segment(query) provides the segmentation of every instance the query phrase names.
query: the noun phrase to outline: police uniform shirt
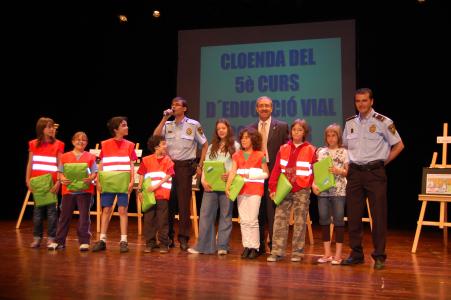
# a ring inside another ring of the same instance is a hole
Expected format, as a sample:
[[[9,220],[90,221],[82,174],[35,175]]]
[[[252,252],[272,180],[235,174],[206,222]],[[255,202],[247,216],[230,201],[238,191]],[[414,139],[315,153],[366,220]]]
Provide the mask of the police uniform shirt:
[[[188,160],[196,158],[197,149],[197,145],[203,145],[207,140],[204,134],[201,126],[198,121],[186,117],[178,124],[174,121],[166,121],[166,122],[163,128],[163,133],[167,143],[168,153],[172,160]]]
[[[377,113],[372,109],[367,118],[362,118],[360,114],[347,119],[343,134],[343,145],[347,146],[350,162],[362,165],[377,160],[381,160],[385,161],[388,157],[392,146],[401,141],[401,139],[391,119]]]

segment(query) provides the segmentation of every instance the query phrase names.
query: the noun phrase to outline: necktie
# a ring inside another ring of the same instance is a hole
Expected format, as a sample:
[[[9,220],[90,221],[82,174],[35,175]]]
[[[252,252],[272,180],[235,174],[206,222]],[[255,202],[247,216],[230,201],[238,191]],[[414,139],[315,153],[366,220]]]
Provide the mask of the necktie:
[[[266,122],[262,122],[261,124],[261,128],[260,133],[262,136],[262,150],[265,154],[267,162],[269,161],[269,158],[267,150],[267,133]]]

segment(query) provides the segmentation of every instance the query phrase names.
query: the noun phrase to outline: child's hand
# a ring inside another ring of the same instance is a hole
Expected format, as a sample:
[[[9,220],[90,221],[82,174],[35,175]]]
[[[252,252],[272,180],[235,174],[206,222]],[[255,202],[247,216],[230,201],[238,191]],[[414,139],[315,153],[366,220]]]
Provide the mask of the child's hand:
[[[202,181],[202,185],[204,189],[204,191],[209,192],[213,191],[212,190],[211,186],[206,182],[204,181]]]
[[[269,195],[272,200],[274,200],[275,194],[275,192],[271,192]]]
[[[319,189],[317,185],[313,184],[311,188],[312,188],[313,193],[318,196],[320,193]]]
[[[221,175],[221,179],[225,182],[227,182],[229,174],[230,173],[225,173]]]
[[[225,193],[227,198],[230,199],[230,188],[228,188],[226,187]]]

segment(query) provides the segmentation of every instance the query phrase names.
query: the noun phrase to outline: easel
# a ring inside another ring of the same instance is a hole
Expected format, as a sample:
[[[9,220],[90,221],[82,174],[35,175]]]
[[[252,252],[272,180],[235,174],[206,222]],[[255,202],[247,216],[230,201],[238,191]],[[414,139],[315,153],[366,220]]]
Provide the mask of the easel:
[[[445,247],[447,247],[448,241],[448,227],[451,227],[451,222],[447,222],[447,206],[448,202],[451,202],[451,195],[437,195],[419,194],[418,200],[422,202],[419,218],[417,223],[417,227],[413,244],[411,252],[415,254],[417,248],[422,226],[437,226],[443,230],[443,239]],[[442,144],[442,164],[440,165],[436,164],[437,156],[437,152],[434,152],[430,166],[430,168],[451,168],[451,165],[447,165],[447,144],[451,143],[451,136],[448,136],[448,123],[444,123],[443,128],[443,136],[437,137],[437,143]],[[439,221],[424,221],[424,217],[426,208],[428,201],[436,202],[440,202],[440,212]]]
[[[135,151],[137,158],[138,156],[137,164],[135,164],[133,172],[135,173],[134,180],[134,185],[133,189],[135,190],[135,197],[137,209],[137,212],[127,212],[128,217],[137,217],[138,232],[138,236],[142,234],[142,219],[143,215],[141,211],[141,206],[138,197],[138,193],[136,193],[137,186],[139,182],[139,178],[137,174],[137,171],[139,167],[140,159],[138,158],[142,157],[142,150],[139,149],[139,143],[136,143],[135,147]],[[98,215],[97,232],[100,233],[100,226],[101,204],[101,199],[100,194],[97,190],[97,211]],[[115,197],[112,207],[111,213],[109,217],[111,221],[112,216],[119,216],[119,212],[114,211],[117,204],[117,197]],[[130,193],[128,197],[130,200]]]

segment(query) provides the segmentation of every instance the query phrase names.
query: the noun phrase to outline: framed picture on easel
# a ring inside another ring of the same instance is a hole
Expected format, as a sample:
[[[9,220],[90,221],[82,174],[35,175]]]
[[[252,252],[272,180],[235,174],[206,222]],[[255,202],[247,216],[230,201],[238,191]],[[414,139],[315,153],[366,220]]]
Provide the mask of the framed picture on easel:
[[[422,194],[447,195],[451,195],[451,168],[423,168],[422,189]]]

